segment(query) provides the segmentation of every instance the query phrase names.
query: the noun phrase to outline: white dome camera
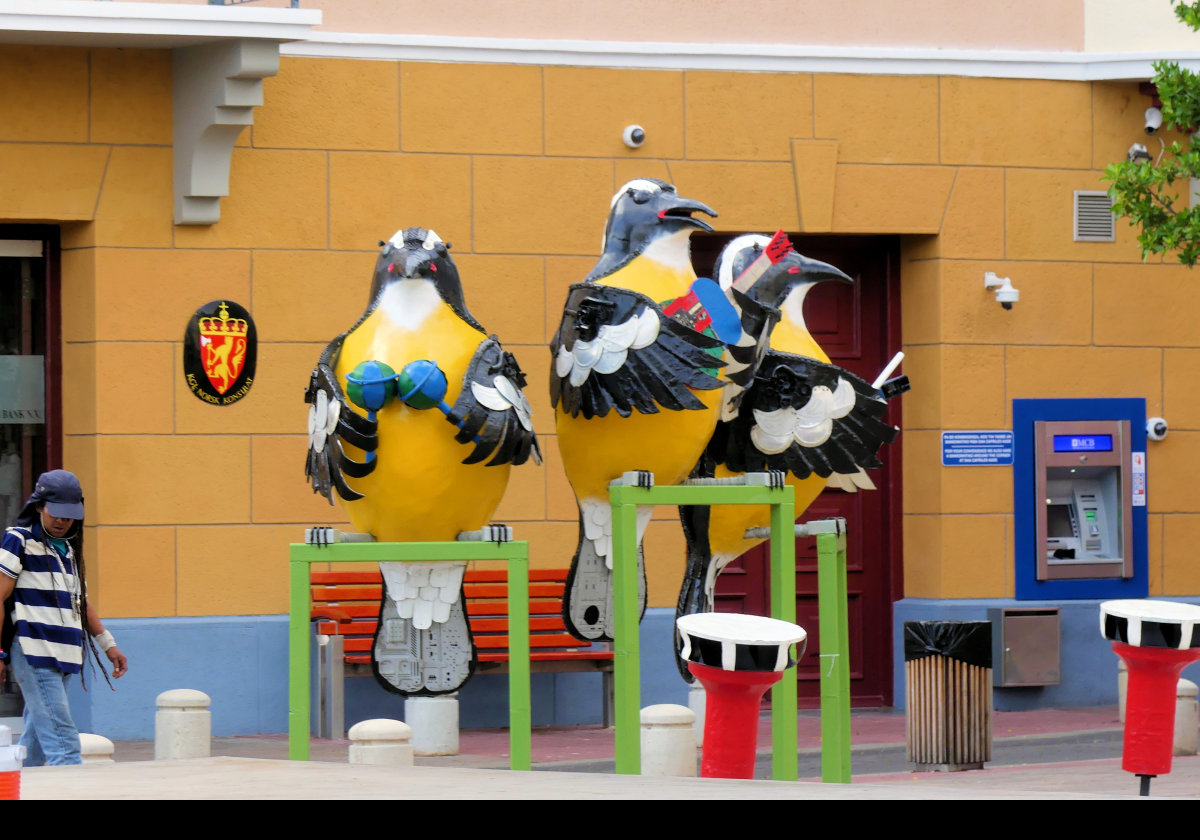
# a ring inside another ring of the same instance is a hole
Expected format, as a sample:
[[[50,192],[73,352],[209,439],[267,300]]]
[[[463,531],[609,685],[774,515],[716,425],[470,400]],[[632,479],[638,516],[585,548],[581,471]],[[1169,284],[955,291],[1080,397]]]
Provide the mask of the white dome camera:
[[[624,144],[630,148],[638,148],[642,146],[646,139],[646,133],[643,126],[632,124],[625,127],[623,131],[622,138]]]
[[[1167,436],[1168,430],[1168,425],[1166,420],[1161,417],[1152,417],[1147,419],[1146,428],[1147,437],[1151,440],[1156,441],[1161,441]]]
[[[1161,127],[1163,122],[1163,117],[1161,111],[1155,107],[1151,107],[1146,110],[1144,115],[1145,121],[1144,129],[1146,134],[1151,135],[1155,134]]]
[[[995,300],[1000,303],[1005,310],[1011,310],[1015,302],[1019,301],[1019,290],[1012,286],[1010,278],[997,277],[994,272],[985,272],[985,289],[994,290]]]

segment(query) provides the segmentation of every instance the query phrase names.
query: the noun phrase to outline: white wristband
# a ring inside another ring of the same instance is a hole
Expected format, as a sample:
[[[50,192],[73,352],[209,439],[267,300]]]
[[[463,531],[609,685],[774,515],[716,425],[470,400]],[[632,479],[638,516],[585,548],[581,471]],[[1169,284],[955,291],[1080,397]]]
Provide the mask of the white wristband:
[[[110,631],[106,630],[102,634],[93,636],[93,640],[102,652],[106,652],[111,648],[116,646],[116,642]]]

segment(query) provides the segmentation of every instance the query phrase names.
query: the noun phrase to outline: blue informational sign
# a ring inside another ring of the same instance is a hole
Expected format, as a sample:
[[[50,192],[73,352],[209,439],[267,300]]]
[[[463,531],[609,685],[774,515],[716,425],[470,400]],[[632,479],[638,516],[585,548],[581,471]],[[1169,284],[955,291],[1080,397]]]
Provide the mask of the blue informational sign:
[[[1113,448],[1113,440],[1112,435],[1095,434],[1097,435],[1053,435],[1053,447],[1055,452],[1111,452]]]
[[[942,466],[1012,466],[1014,462],[1014,439],[1013,432],[1005,430],[981,430],[977,431],[947,431],[942,433]]]

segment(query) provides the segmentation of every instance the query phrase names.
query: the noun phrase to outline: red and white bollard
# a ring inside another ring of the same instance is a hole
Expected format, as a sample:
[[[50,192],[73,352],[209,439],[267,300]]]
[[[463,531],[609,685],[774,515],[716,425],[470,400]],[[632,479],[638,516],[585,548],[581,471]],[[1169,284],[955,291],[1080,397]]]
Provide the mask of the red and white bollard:
[[[20,778],[21,770],[26,751],[24,747],[19,745],[13,746],[11,729],[4,725],[0,725],[0,800],[20,800]]]
[[[1140,794],[1149,795],[1150,778],[1171,772],[1176,708],[1176,689],[1180,674],[1184,667],[1200,659],[1200,607],[1174,602],[1147,600],[1116,600],[1100,604],[1100,626],[1102,635],[1112,642],[1114,650],[1126,664],[1128,676],[1122,768],[1141,777]]]
[[[803,654],[807,632],[797,625],[765,617],[725,613],[701,613],[679,617],[676,622],[682,641],[680,656],[689,663],[689,669],[706,689],[706,706],[701,767],[701,777],[753,779],[756,752],[759,712],[763,693],[781,679],[784,670],[796,663],[790,656],[790,645],[797,644],[797,657]]]

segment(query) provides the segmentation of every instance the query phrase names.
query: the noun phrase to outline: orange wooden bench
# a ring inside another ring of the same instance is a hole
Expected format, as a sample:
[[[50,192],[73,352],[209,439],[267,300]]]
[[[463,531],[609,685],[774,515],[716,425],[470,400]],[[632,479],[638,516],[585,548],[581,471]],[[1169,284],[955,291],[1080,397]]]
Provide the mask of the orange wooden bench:
[[[311,619],[316,622],[318,648],[316,690],[317,736],[344,738],[344,679],[348,676],[371,676],[371,655],[383,591],[382,576],[377,569],[369,571],[310,572]],[[532,673],[601,672],[603,725],[612,726],[614,651],[575,638],[566,631],[561,614],[567,569],[529,571],[530,655]],[[464,579],[465,606],[477,654],[476,674],[509,672],[509,620],[507,574],[504,570],[467,570]]]

